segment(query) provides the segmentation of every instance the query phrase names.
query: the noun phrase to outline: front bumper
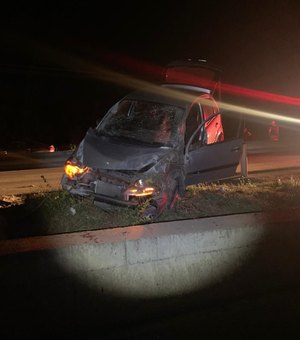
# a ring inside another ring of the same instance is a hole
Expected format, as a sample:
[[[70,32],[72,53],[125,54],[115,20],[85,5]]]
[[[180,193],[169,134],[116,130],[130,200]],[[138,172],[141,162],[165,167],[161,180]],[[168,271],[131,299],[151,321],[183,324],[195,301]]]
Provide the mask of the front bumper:
[[[81,182],[74,180],[69,179],[65,174],[61,181],[61,185],[63,189],[67,191],[72,195],[83,198],[87,198],[92,199],[94,204],[97,205],[97,203],[102,203],[114,206],[125,207],[136,207],[140,204],[145,201],[145,197],[128,197],[128,193],[126,196],[126,190],[129,184],[121,183],[112,183],[106,182],[99,180],[92,181],[88,183]],[[146,199],[152,198],[151,196],[147,196]]]

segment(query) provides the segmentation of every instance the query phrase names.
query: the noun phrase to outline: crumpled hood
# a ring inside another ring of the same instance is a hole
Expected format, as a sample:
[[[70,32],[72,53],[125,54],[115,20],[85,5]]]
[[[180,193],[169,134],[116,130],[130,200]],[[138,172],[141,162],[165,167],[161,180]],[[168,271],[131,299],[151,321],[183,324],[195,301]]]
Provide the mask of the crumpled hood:
[[[155,147],[138,144],[133,144],[122,142],[119,140],[103,136],[96,135],[94,130],[90,128],[84,138],[81,145],[82,151],[81,160],[84,165],[90,167],[94,167],[102,169],[139,171],[151,164],[155,163],[170,151],[170,147]]]

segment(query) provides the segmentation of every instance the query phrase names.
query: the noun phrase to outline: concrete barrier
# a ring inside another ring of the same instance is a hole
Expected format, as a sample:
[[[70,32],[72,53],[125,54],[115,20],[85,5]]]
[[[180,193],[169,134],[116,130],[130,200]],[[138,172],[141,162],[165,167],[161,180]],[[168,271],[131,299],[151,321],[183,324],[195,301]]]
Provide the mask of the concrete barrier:
[[[300,279],[299,267],[300,263],[300,213],[297,211],[257,213],[223,216],[99,230],[12,240],[0,241],[0,258],[1,276],[0,285],[2,308],[5,316],[4,320],[9,325],[17,323],[19,327],[14,329],[16,336],[23,334],[34,324],[52,334],[57,328],[71,333],[80,324],[93,329],[100,323],[103,330],[113,327],[117,324],[141,319],[152,313],[158,314],[197,301],[202,303],[219,298],[236,298],[249,294],[277,289],[299,283]],[[32,321],[29,327],[28,318]]]

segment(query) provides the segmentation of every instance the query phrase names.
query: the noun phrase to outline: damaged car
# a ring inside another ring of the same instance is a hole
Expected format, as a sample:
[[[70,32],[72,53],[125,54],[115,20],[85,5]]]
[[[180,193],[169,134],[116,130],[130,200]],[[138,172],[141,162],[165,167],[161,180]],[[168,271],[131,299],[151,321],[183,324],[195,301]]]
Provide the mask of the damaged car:
[[[76,149],[66,161],[61,182],[62,188],[77,197],[93,199],[94,204],[105,209],[113,207],[133,207],[144,206],[143,213],[146,218],[156,218],[166,209],[173,209],[179,197],[183,195],[188,185],[218,180],[234,176],[241,157],[243,140],[239,131],[232,137],[226,138],[221,113],[216,98],[216,88],[220,81],[219,70],[202,61],[171,62],[167,67],[163,82],[159,84],[150,84],[145,88],[133,91],[121,99],[110,108],[96,127],[90,127]]]

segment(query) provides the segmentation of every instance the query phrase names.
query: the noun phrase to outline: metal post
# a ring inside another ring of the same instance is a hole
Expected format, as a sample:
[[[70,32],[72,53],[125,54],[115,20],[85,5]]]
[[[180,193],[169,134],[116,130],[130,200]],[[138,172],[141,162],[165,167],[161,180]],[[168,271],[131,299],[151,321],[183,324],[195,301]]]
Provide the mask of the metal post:
[[[241,176],[243,177],[247,177],[248,175],[248,164],[247,151],[247,147],[246,143],[243,143],[242,149],[241,164]]]

